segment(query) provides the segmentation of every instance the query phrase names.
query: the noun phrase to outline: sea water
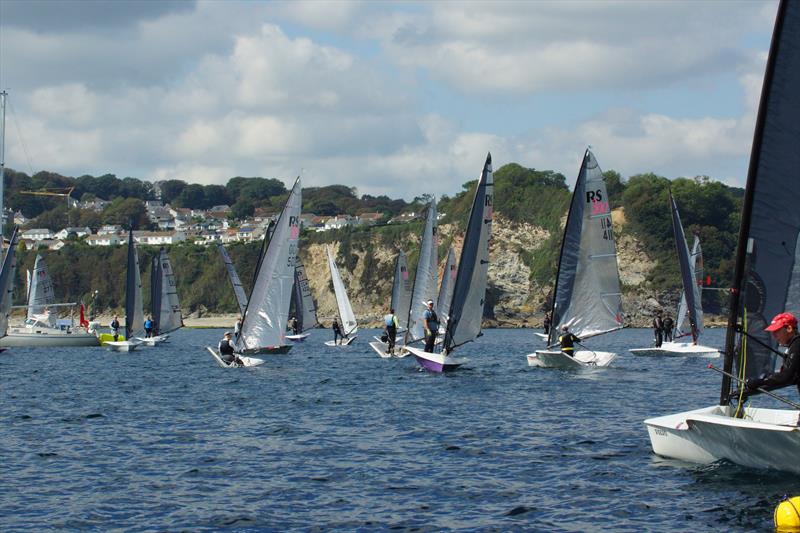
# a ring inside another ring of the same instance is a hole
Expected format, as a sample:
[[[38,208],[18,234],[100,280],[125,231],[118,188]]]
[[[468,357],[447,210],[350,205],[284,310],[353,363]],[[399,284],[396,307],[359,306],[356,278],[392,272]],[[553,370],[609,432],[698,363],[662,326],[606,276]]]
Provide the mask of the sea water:
[[[173,334],[168,345],[122,354],[100,348],[12,349],[0,354],[0,455],[0,530],[139,531],[383,531],[745,531],[770,530],[772,511],[783,495],[800,495],[798,476],[747,469],[725,462],[701,466],[662,459],[652,454],[643,419],[717,403],[721,376],[705,367],[722,359],[635,357],[626,349],[649,346],[653,336],[648,330],[625,330],[586,341],[590,348],[620,352],[610,368],[573,372],[528,367],[524,356],[542,345],[529,330],[491,330],[457,352],[471,361],[454,373],[443,375],[420,371],[412,358],[381,360],[366,344],[377,331],[361,331],[352,347],[331,349],[322,344],[333,335],[319,329],[285,356],[267,356],[267,364],[251,369],[220,369],[204,348],[216,344],[223,330],[183,330]],[[703,343],[721,347],[724,330],[707,330]],[[787,396],[797,401],[795,390],[785,389]]]

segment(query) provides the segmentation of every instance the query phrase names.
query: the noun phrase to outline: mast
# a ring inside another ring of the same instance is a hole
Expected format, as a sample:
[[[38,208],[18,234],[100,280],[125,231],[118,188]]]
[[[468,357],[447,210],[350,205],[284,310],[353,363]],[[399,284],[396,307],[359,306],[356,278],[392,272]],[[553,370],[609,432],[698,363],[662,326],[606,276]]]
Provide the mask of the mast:
[[[4,204],[4,183],[5,161],[5,125],[7,92],[4,89],[0,94],[0,106],[2,113],[2,120],[0,120],[0,250],[2,247],[3,226]]]
[[[691,259],[676,202],[670,190],[669,194],[670,208],[671,212],[675,245],[678,256],[685,299],[693,342],[696,342],[698,337],[698,329],[696,311],[697,299],[698,293],[696,280],[694,274],[694,269],[690,263]]]

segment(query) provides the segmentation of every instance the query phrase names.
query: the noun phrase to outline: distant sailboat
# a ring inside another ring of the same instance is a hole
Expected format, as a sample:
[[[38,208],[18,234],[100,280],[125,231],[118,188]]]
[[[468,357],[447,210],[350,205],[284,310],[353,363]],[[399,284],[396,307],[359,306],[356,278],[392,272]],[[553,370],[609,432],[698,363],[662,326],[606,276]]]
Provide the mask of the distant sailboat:
[[[798,253],[800,249],[800,190],[797,186],[800,157],[797,146],[800,135],[800,58],[797,44],[800,40],[800,2],[782,1],[779,6],[763,86],[741,214],[741,225],[735,260],[735,268],[730,300],[723,375],[718,405],[644,420],[654,453],[670,458],[703,464],[724,460],[750,468],[770,469],[800,474],[800,411],[797,404],[777,395],[775,399],[791,405],[790,409],[752,408],[730,388],[742,390],[742,380],[775,371],[778,346],[774,337],[764,330],[776,314],[784,312],[800,313]],[[669,385],[673,396],[682,394],[679,386]]]
[[[481,326],[484,309],[489,265],[489,250],[493,213],[493,178],[491,154],[488,154],[480,177],[478,181],[465,235],[449,308],[450,314],[440,352],[432,353],[410,346],[405,347],[424,369],[435,372],[442,372],[454,370],[465,363],[468,359],[453,357],[452,353],[460,346],[474,340],[481,335]]]
[[[343,282],[329,247],[326,250],[329,268],[336,299],[340,326],[344,339],[338,342],[330,341],[324,342],[328,346],[346,346],[351,344],[357,336],[358,326],[354,313]]]
[[[135,350],[142,342],[135,337],[144,337],[144,325],[141,276],[139,269],[138,257],[134,243],[132,225],[129,230],[127,256],[125,312],[125,340],[119,341],[104,341],[103,345],[116,352],[129,352]]]
[[[397,335],[399,335],[407,330],[407,323],[411,302],[412,286],[408,270],[407,261],[405,253],[401,250],[399,253],[395,263],[395,271],[392,290],[390,308],[394,310],[394,314],[398,321]],[[404,357],[409,354],[401,349],[395,350],[394,354],[388,352],[388,342],[383,341],[380,337],[375,337],[375,341],[369,343],[379,356],[383,358],[388,358],[393,356],[400,357]]]
[[[285,337],[294,342],[304,341],[310,334],[307,331],[319,325],[316,307],[304,266],[298,257],[295,269],[293,290],[292,293],[292,304],[290,307],[294,312],[289,314],[297,321],[297,332]]]
[[[218,243],[218,250],[223,259],[240,312],[241,316],[243,316],[247,308],[248,300],[246,293],[234,266],[227,251],[222,243]]]
[[[559,336],[564,326],[582,340],[622,328],[622,303],[616,251],[609,200],[602,172],[592,152],[587,148],[578,176],[570,205],[563,237],[551,311],[552,321],[548,341],[548,346],[557,346]],[[606,366],[616,357],[615,353],[594,351],[588,349],[578,350],[571,356],[558,349],[538,350],[526,356],[530,366],[541,367],[566,368],[600,367]]]
[[[702,274],[698,275],[696,271],[696,265],[702,265],[702,259],[699,238],[695,235],[693,251],[690,255],[676,202],[670,191],[669,198],[672,216],[674,235],[681,273],[683,289],[679,306],[676,331],[678,338],[684,336],[691,336],[693,342],[663,342],[660,347],[630,349],[631,354],[652,356],[663,355],[674,355],[719,357],[719,349],[696,344],[703,328],[702,320],[701,287],[697,281],[702,279]]]
[[[183,327],[182,313],[180,306],[174,274],[167,252],[162,248],[153,260],[151,271],[151,303],[152,317],[156,331],[155,330],[152,337],[141,339],[147,345],[155,344],[165,341],[171,332]]]

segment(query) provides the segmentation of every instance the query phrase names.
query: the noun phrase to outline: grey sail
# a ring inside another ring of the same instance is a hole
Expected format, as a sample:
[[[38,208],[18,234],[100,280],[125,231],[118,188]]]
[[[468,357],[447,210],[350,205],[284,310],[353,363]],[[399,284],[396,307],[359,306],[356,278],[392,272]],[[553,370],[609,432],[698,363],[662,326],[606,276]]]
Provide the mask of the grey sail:
[[[687,334],[692,335],[692,340],[696,341],[699,334],[697,310],[700,299],[699,289],[696,280],[693,264],[693,260],[689,251],[676,202],[670,191],[669,196],[674,236],[678,257],[683,287],[682,301],[685,301],[688,324]],[[679,316],[679,324],[686,321]]]
[[[219,243],[218,248],[226,267],[227,273],[234,292],[241,315],[243,316],[247,307],[248,299],[242,284],[228,253],[223,244]]]
[[[451,246],[449,249],[447,258],[443,272],[436,305],[436,311],[442,327],[446,327],[450,312],[450,308],[456,275],[457,275],[457,268],[454,248]]]
[[[171,262],[165,250],[161,249],[157,258],[159,262],[159,266],[158,271],[160,275],[160,299],[156,322],[158,329],[158,333],[162,334],[177,330],[183,326],[182,314],[179,302],[174,272],[171,265]]]
[[[400,251],[396,261],[391,301],[391,306],[395,311],[395,315],[398,319],[398,324],[401,329],[407,328],[408,318],[411,302],[412,285],[409,274],[406,256],[404,252]]]
[[[774,371],[776,355],[755,340],[777,349],[776,341],[764,329],[774,315],[784,311],[800,314],[800,208],[800,189],[798,185],[800,168],[800,54],[800,2],[786,1],[780,3],[763,85],[743,202],[726,344],[725,369],[730,372],[735,360],[740,377],[750,377]],[[728,377],[722,381],[721,398],[727,397],[731,384]],[[736,331],[737,327],[746,327],[747,338]]]
[[[427,308],[426,302],[430,300],[435,302],[438,271],[438,231],[436,202],[434,198],[428,205],[426,212],[426,222],[423,232],[419,257],[412,291],[412,295],[408,318],[408,330],[404,341],[408,344],[424,338],[423,314]]]
[[[55,297],[53,284],[49,276],[44,258],[41,255],[37,254],[31,276],[28,297],[27,319],[31,319],[35,315],[42,314],[46,306],[55,304]]]
[[[555,343],[562,326],[568,326],[577,337],[585,338],[622,328],[622,304],[619,275],[609,199],[601,170],[593,154],[587,149],[578,175],[569,210],[562,243],[552,308],[553,326],[550,331],[549,344]]]
[[[285,335],[291,298],[300,229],[301,200],[301,184],[298,176],[284,207],[276,223],[271,237],[259,261],[253,285],[243,317],[241,333],[237,340],[237,352],[251,352],[266,349],[274,349],[286,345]]]
[[[699,337],[703,330],[703,319],[701,298],[702,294],[703,267],[702,250],[700,244],[699,237],[695,234],[689,264],[692,269],[694,282],[694,322],[697,335]],[[692,321],[689,314],[689,308],[687,304],[686,289],[682,291],[676,322],[676,339],[682,337],[687,336],[692,334]]]
[[[295,314],[294,315],[298,322],[298,331],[303,332],[318,325],[316,304],[315,304],[304,266],[298,259],[295,269],[295,274],[293,290],[293,298]]]
[[[342,333],[347,337],[358,331],[358,325],[354,313],[343,282],[331,252],[330,248],[326,248],[329,268],[336,299]]]
[[[134,337],[140,337],[144,335],[144,320],[141,277],[139,269],[138,255],[135,248],[132,227],[129,231],[128,244],[126,278],[126,298],[125,302],[126,322],[126,340],[130,340]]]
[[[475,339],[480,335],[487,283],[489,262],[489,243],[491,235],[493,212],[493,177],[491,155],[488,153],[476,190],[468,222],[453,289],[452,301],[449,307],[450,313],[444,340],[443,351],[449,353],[458,346]]]
[[[0,269],[0,337],[7,335],[9,316],[11,309],[13,297],[13,284],[16,271],[16,256],[15,258],[17,244],[18,228],[15,227]]]

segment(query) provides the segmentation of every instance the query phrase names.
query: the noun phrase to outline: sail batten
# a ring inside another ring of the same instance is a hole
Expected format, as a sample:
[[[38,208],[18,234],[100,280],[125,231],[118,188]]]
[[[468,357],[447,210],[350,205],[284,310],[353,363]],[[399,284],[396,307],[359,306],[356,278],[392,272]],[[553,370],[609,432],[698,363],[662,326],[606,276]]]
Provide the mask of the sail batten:
[[[237,351],[241,352],[280,347],[286,345],[285,336],[292,291],[300,230],[301,194],[300,178],[297,178],[284,207],[274,227],[272,235],[259,260],[253,285],[243,317],[241,332],[237,340]]]
[[[573,333],[582,338],[609,332],[622,327],[622,302],[619,275],[610,204],[602,172],[591,150],[586,150],[571,200],[560,253],[552,307],[553,326],[550,330],[548,344],[555,344],[562,326],[568,326]]]

